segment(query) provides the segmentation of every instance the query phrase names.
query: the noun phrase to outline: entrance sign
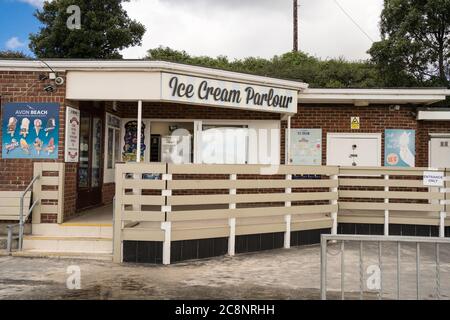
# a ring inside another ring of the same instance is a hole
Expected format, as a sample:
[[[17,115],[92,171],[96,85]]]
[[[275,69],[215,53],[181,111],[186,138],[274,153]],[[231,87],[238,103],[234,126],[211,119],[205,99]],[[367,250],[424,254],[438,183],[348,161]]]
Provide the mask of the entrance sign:
[[[415,167],[415,130],[391,129],[386,129],[385,132],[385,166],[402,167]]]
[[[67,107],[66,110],[65,136],[65,162],[79,162],[79,145],[80,123],[80,111],[71,107]]]
[[[59,103],[8,103],[3,106],[2,115],[2,159],[58,159],[59,128]]]
[[[423,180],[424,186],[439,187],[443,187],[444,185],[444,172],[425,171],[423,176]]]
[[[258,111],[266,111],[282,113],[296,113],[297,109],[297,91],[272,87],[268,87],[227,81],[222,81],[204,78],[174,74],[162,73],[161,84],[161,99],[167,101],[176,101],[186,103],[225,107],[243,109]]]
[[[295,165],[322,165],[322,129],[291,129],[291,139],[290,152],[291,158],[289,163]],[[286,138],[287,140],[287,133]]]

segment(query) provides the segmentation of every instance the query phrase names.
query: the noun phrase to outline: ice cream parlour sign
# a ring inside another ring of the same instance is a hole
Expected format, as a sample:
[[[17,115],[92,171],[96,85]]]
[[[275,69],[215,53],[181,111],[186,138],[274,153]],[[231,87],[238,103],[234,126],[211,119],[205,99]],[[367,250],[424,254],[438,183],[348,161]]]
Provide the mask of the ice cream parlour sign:
[[[162,73],[162,83],[161,96],[162,100],[224,107],[244,109],[259,111],[268,111],[282,113],[295,113],[297,110],[297,91],[272,87],[260,86],[256,85],[202,78],[175,74]]]
[[[2,109],[2,159],[58,159],[58,154],[59,113],[59,103],[6,103]]]

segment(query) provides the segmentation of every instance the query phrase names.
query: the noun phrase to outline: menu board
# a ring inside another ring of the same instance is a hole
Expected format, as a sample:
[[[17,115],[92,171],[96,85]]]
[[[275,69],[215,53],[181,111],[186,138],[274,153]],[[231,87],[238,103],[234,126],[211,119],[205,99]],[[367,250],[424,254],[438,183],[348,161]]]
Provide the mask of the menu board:
[[[59,103],[6,103],[2,109],[2,159],[58,159],[59,128]]]

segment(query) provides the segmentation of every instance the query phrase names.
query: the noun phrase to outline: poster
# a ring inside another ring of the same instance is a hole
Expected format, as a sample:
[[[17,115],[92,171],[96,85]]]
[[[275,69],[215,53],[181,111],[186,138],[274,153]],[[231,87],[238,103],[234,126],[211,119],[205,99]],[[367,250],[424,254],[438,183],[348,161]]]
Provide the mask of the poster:
[[[65,162],[75,162],[75,163],[79,161],[79,144],[80,122],[80,111],[71,107],[67,107],[66,110],[65,135]]]
[[[289,163],[295,165],[322,165],[322,129],[291,129],[291,139],[290,154],[291,158]]]
[[[8,103],[3,106],[2,113],[2,159],[58,159],[59,128],[59,103]]]
[[[385,132],[385,166],[402,167],[415,167],[415,130],[391,129],[386,129]]]
[[[137,128],[138,122],[133,120],[134,121],[129,121],[125,123],[124,128],[125,130],[123,140],[124,138],[124,144],[122,152],[122,157],[123,161],[128,162],[132,162],[136,161],[137,143]],[[146,124],[142,123],[141,132],[141,161],[144,161],[144,154],[146,149],[145,140],[145,125]]]

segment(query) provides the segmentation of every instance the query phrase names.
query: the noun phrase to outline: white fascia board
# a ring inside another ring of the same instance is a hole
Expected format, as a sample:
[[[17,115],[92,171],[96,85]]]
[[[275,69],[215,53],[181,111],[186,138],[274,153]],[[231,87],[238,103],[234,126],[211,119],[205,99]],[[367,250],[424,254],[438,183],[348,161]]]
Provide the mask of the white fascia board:
[[[314,90],[308,89],[298,94],[298,103],[326,103],[349,104],[353,104],[357,105],[362,102],[368,104],[404,104],[408,103],[421,104],[430,104],[445,100],[446,96],[450,96],[450,90],[444,89],[385,89],[366,89],[355,92],[359,89],[334,89],[330,93],[328,89],[320,89]]]
[[[439,121],[450,120],[450,110],[446,111],[420,111],[419,110],[417,119],[420,120],[432,120]]]
[[[307,88],[308,84],[300,82],[254,75],[216,69],[175,63],[162,61],[136,60],[114,60],[110,61],[106,60],[44,60],[50,67],[56,71],[62,72],[74,70],[81,71],[138,71],[147,72],[151,71],[158,72],[167,72],[184,74],[188,75],[233,81],[284,88],[299,91]],[[9,71],[49,71],[48,67],[41,61],[32,60],[0,60],[0,70]]]

